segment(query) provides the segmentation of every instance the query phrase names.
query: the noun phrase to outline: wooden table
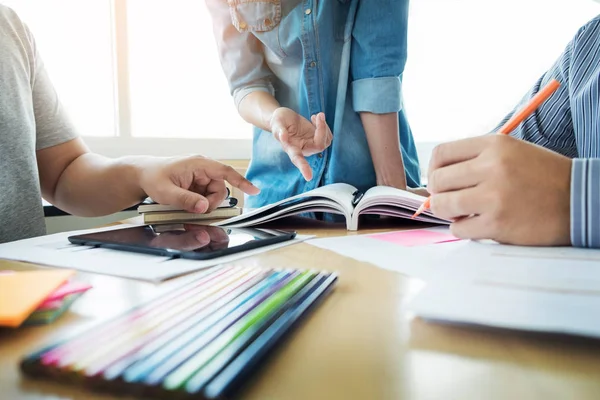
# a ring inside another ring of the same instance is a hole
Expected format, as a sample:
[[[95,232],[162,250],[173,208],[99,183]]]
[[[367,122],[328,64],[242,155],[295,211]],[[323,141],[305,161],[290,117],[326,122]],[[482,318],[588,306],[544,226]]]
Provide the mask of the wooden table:
[[[460,399],[600,399],[600,342],[566,337],[455,327],[433,324],[416,319],[410,320],[399,311],[402,303],[422,287],[421,282],[305,244],[299,244],[238,261],[237,265],[261,265],[267,267],[319,268],[338,271],[340,278],[336,290],[301,326],[271,359],[241,395],[245,399]],[[62,333],[116,314],[147,299],[176,282],[159,285],[79,272],[78,279],[91,282],[95,287],[79,299],[69,313],[52,325],[0,331],[0,399],[106,399],[112,398],[49,382],[34,381],[21,376],[17,366],[21,356],[38,348]],[[301,226],[299,232],[327,236],[348,234],[343,228],[327,226]],[[27,269],[35,266],[0,261],[0,268]],[[363,233],[383,230],[361,230]]]

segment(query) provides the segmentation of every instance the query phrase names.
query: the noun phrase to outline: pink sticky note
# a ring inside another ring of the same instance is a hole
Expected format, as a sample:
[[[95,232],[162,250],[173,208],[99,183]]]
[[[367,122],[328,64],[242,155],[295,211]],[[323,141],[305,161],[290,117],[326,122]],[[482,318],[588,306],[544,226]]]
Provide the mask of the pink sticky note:
[[[409,230],[407,231],[391,232],[389,233],[373,235],[369,235],[370,238],[408,247],[442,243],[461,240],[452,235],[444,233],[426,230]]]
[[[49,301],[45,301],[35,310],[38,311],[44,311],[58,309],[62,306],[63,302],[63,300],[51,300]]]
[[[80,293],[84,292],[88,290],[93,287],[90,285],[85,283],[73,282],[67,282],[58,288],[58,289],[45,299],[46,302],[61,300],[66,296],[71,294]]]

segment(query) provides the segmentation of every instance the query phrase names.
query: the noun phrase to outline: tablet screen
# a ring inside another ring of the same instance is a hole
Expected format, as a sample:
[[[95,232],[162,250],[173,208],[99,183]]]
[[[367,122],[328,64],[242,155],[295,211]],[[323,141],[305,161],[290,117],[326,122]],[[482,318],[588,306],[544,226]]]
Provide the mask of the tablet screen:
[[[224,228],[213,226],[207,226],[187,224],[177,224],[173,225],[150,225],[93,233],[75,237],[80,244],[117,244],[145,248],[172,250],[183,252],[208,253],[230,249],[248,244],[255,241],[262,241],[288,235],[290,233],[271,230],[248,228]]]

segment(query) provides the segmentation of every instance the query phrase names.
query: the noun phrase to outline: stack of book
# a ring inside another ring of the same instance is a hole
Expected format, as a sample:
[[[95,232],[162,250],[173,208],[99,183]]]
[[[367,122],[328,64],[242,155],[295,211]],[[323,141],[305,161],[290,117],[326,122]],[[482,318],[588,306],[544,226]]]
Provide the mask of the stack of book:
[[[229,197],[221,203],[219,207],[211,212],[201,214],[188,212],[173,206],[158,204],[149,200],[138,207],[138,213],[142,215],[144,224],[166,224],[190,222],[205,221],[214,221],[238,216],[242,213],[242,209],[236,206],[238,202],[235,198]]]

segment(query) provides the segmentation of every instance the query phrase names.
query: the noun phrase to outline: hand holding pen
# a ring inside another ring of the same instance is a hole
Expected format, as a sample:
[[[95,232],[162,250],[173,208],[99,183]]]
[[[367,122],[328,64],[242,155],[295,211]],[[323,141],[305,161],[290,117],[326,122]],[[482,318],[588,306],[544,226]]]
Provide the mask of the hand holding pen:
[[[501,129],[498,135],[490,135],[462,140],[440,145],[434,155],[430,165],[428,190],[433,194],[422,207],[421,211],[431,206],[433,213],[438,217],[454,221],[451,227],[453,234],[461,238],[480,239],[493,239],[501,242],[528,245],[554,245],[570,243],[569,227],[570,211],[570,181],[571,159],[533,144],[518,140],[508,135],[559,88],[559,83],[553,80],[534,97],[525,108],[514,115]]]

